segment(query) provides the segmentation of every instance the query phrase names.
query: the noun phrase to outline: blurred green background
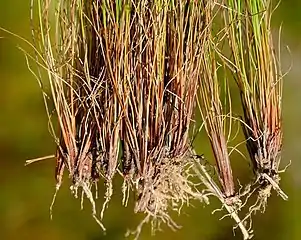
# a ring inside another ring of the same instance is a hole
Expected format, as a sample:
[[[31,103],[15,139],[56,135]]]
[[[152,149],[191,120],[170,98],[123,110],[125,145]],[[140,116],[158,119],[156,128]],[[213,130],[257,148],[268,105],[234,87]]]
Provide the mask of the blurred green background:
[[[24,167],[25,160],[42,156],[53,154],[55,147],[53,140],[48,132],[46,116],[40,90],[37,83],[27,67],[24,56],[18,47],[31,51],[23,42],[0,31],[0,208],[0,239],[70,239],[77,240],[124,239],[124,234],[128,228],[134,229],[143,216],[133,214],[132,207],[126,208],[121,206],[121,186],[116,184],[114,195],[109,208],[106,213],[104,222],[108,230],[105,236],[90,215],[90,206],[87,201],[85,210],[81,211],[79,200],[71,197],[67,182],[58,195],[53,214],[54,218],[50,221],[49,208],[55,187],[54,174],[54,160],[47,160]],[[283,69],[287,70],[293,61],[293,67],[285,79],[284,84],[283,110],[284,136],[283,166],[292,160],[292,165],[286,173],[282,175],[282,187],[289,196],[289,201],[283,201],[274,193],[270,199],[268,208],[265,214],[258,214],[253,218],[254,222],[255,239],[301,239],[300,217],[301,213],[300,197],[301,179],[300,169],[301,145],[301,80],[301,20],[301,0],[283,0],[274,15],[273,24],[276,33],[282,23]],[[163,232],[157,233],[155,237],[150,236],[150,226],[144,228],[141,239],[208,239],[212,240],[233,239],[242,239],[238,230],[233,237],[231,220],[218,221],[222,213],[210,214],[216,205],[208,206],[195,202],[191,207],[185,208],[181,217],[175,216],[175,220],[183,227],[175,233],[163,225]],[[29,0],[0,0],[0,26],[26,38],[30,40]],[[238,159],[234,161],[237,176],[247,175],[246,164]],[[204,139],[198,138],[197,144],[201,145]],[[200,151],[210,151],[202,145]],[[290,52],[284,47],[289,46]]]

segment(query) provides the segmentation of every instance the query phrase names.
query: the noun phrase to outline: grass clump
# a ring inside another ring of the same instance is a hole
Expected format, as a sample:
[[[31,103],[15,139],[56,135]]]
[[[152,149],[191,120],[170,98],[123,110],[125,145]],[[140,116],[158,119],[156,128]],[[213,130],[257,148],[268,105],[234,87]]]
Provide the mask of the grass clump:
[[[246,141],[246,145],[250,158],[255,178],[253,185],[254,189],[258,194],[256,203],[250,207],[250,214],[259,210],[264,211],[267,204],[267,200],[271,193],[271,189],[274,189],[283,199],[287,200],[287,195],[279,188],[279,167],[281,158],[282,140],[282,89],[283,77],[279,60],[275,50],[272,38],[271,19],[273,8],[271,1],[235,1],[229,0],[224,2],[225,6],[224,15],[227,36],[231,55],[227,61],[228,67],[232,72],[238,88],[240,92],[241,103],[243,111],[243,122],[242,126]]]
[[[72,181],[71,189],[77,197],[77,188],[81,188],[93,207],[93,216],[96,216],[96,208],[91,187],[101,176],[107,186],[106,200],[103,210],[112,193],[112,179],[117,170],[119,150],[119,136],[122,108],[120,102],[119,90],[121,82],[116,73],[120,72],[118,61],[123,55],[117,45],[113,45],[117,40],[116,30],[114,26],[116,19],[107,18],[111,9],[104,3],[100,6],[98,2],[90,1],[55,1],[37,1],[39,25],[33,32],[37,50],[42,56],[42,62],[38,63],[47,70],[51,94],[51,99],[54,103],[54,110],[57,117],[60,136],[56,137],[56,131],[52,131],[58,146],[56,156],[57,165],[55,173],[57,182],[57,189],[60,187],[64,170],[67,170]],[[101,219],[103,214],[102,210]]]
[[[123,148],[122,169],[126,185],[134,189],[136,196],[135,212],[142,212],[147,214],[143,222],[152,221],[154,228],[159,227],[159,222],[163,221],[173,228],[179,228],[169,216],[169,210],[180,211],[183,204],[188,203],[190,199],[196,199],[202,200],[202,194],[199,193],[191,179],[193,161],[190,157],[189,127],[193,119],[196,95],[198,87],[199,67],[202,54],[203,31],[205,27],[204,17],[205,13],[205,6],[202,2],[168,1],[137,1],[135,5],[132,1],[131,10],[130,45],[128,53],[126,83],[126,88],[123,100],[125,109],[121,134],[121,139]],[[137,234],[141,229],[141,225],[137,228]]]

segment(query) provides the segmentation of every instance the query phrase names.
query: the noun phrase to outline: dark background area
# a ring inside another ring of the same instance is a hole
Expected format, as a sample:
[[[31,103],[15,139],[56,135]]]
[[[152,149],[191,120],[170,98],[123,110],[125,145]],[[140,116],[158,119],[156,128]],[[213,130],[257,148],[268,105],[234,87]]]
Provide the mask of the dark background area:
[[[0,207],[0,239],[70,239],[77,240],[123,239],[124,234],[128,228],[134,229],[143,216],[134,214],[132,204],[127,209],[121,205],[121,189],[120,180],[116,179],[114,195],[109,207],[105,215],[104,223],[108,230],[105,236],[91,216],[90,204],[86,201],[84,210],[80,210],[80,201],[71,196],[67,180],[58,194],[53,213],[53,220],[50,220],[49,208],[55,188],[54,171],[54,160],[47,160],[24,167],[25,160],[42,156],[53,154],[55,147],[54,142],[48,131],[46,115],[39,86],[28,69],[23,53],[17,47],[21,47],[30,52],[30,48],[21,40],[4,33],[0,29]],[[283,0],[274,15],[273,24],[273,29],[276,33],[282,24],[282,61],[285,72],[293,62],[292,69],[284,80],[283,115],[284,130],[283,167],[291,160],[292,164],[286,173],[281,175],[282,179],[281,185],[283,189],[289,196],[289,201],[284,201],[273,192],[265,214],[258,214],[253,217],[256,239],[301,239],[301,229],[299,225],[301,212],[300,201],[301,194],[300,190],[301,182],[300,166],[301,148],[301,66],[301,1],[295,0]],[[150,236],[150,226],[145,227],[142,234],[141,239],[206,239],[211,240],[234,239],[241,239],[239,230],[234,237],[232,231],[232,220],[228,219],[219,221],[222,213],[211,214],[218,203],[214,201],[209,207],[195,201],[189,208],[185,207],[180,217],[175,215],[174,219],[183,227],[176,233],[162,225],[163,231],[158,233],[155,237]],[[21,1],[15,0],[8,1],[0,0],[0,26],[30,40],[29,1],[25,0]],[[237,155],[233,162],[237,177],[247,175],[247,163]],[[195,144],[200,152],[209,152],[208,144],[201,144],[207,141],[200,136]],[[103,201],[101,196],[98,202],[99,206]],[[100,188],[100,197],[104,190]],[[290,52],[285,48],[289,46]]]

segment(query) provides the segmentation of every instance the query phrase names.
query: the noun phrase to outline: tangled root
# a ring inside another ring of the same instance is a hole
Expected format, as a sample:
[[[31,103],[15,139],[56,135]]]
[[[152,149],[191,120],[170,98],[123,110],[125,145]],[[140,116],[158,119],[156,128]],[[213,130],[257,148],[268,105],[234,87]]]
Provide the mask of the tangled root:
[[[255,193],[257,194],[255,202],[249,207],[248,212],[244,218],[243,220],[244,222],[248,222],[250,230],[252,227],[252,216],[256,214],[258,212],[264,213],[266,210],[268,204],[268,200],[272,193],[272,190],[276,191],[279,196],[283,197],[281,198],[287,201],[288,197],[279,186],[280,179],[279,174],[276,174],[270,175],[266,173],[259,173],[258,172],[256,181],[251,185],[252,191],[249,191],[249,192],[246,199],[244,204],[242,205],[246,205],[251,196]]]
[[[93,182],[87,180],[85,181],[81,180],[83,181],[78,181],[74,183],[74,184],[70,186],[70,189],[75,198],[78,198],[78,192],[81,191],[81,209],[85,208],[84,207],[84,198],[86,197],[89,201],[91,205],[92,211],[92,216],[95,220],[96,222],[101,228],[105,233],[106,229],[103,224],[102,221],[105,209],[106,209],[112,195],[112,183],[107,183],[107,188],[105,196],[105,201],[103,204],[102,211],[101,209],[100,217],[98,217],[96,203],[95,204],[95,199],[97,199],[97,194],[96,192],[94,197],[92,189],[93,183]]]
[[[209,173],[204,165],[196,159],[195,160],[194,171],[196,175],[201,181],[205,186],[207,192],[206,196],[207,196],[211,195],[216,197],[222,204],[222,208],[218,209],[212,212],[220,211],[224,209],[227,213],[221,219],[225,218],[226,217],[231,217],[236,223],[236,227],[235,225],[234,229],[238,227],[243,235],[243,239],[250,239],[253,237],[251,229],[246,229],[245,222],[245,221],[240,218],[238,214],[238,212],[241,208],[242,207],[242,203],[240,199],[240,195],[229,198],[225,197],[225,196],[222,192]],[[247,192],[249,191],[248,189]]]
[[[102,222],[103,216],[104,216],[104,212],[108,205],[110,200],[113,193],[112,181],[106,181],[106,190],[105,197],[104,195],[105,200],[103,204],[102,209],[100,213],[100,218],[97,213],[97,209],[95,201],[98,197],[97,182],[90,178],[85,177],[83,178],[79,178],[76,174],[74,178],[73,176],[73,183],[70,187],[71,192],[74,197],[78,199],[80,194],[80,198],[81,208],[82,210],[84,207],[84,198],[86,197],[89,201],[91,205],[92,211],[92,216],[96,222],[101,228],[105,233],[106,229]],[[61,184],[57,184],[56,188],[50,208],[50,216],[52,220],[52,214],[53,206],[55,202],[56,196],[60,188]],[[95,188],[96,186],[95,193],[92,189],[92,188],[95,184]]]
[[[138,179],[134,185],[136,191],[138,195],[134,210],[136,213],[141,212],[146,214],[146,216],[135,230],[126,234],[134,234],[136,239],[138,238],[141,232],[143,225],[150,222],[151,224],[152,234],[159,230],[161,223],[167,224],[172,230],[176,230],[180,228],[170,216],[169,214],[170,210],[175,211],[180,214],[181,210],[184,205],[189,205],[191,199],[195,199],[206,202],[206,196],[197,190],[197,185],[190,180],[195,176],[192,173],[193,160],[185,157],[172,159],[166,158],[162,160],[160,164],[156,165],[150,166],[146,175]]]
[[[266,173],[262,173],[260,174],[256,174],[258,175],[257,179],[254,184],[257,189],[258,193],[256,201],[249,209],[249,214],[254,214],[258,211],[264,213],[266,208],[268,199],[271,195],[272,189],[274,189],[277,193],[279,195],[285,200],[287,200],[288,196],[283,192],[279,185],[280,179],[279,175],[277,174],[272,175],[272,176]]]

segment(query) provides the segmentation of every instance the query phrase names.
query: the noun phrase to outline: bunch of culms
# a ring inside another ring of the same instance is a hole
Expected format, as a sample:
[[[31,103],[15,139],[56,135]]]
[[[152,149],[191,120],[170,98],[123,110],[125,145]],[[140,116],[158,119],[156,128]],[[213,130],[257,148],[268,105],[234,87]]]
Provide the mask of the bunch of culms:
[[[269,0],[220,0],[216,1],[206,0],[195,1],[183,0],[32,0],[33,40],[36,52],[35,59],[39,67],[37,78],[42,89],[51,132],[57,145],[55,174],[58,192],[65,173],[69,176],[72,193],[88,199],[92,206],[92,214],[99,225],[105,230],[102,219],[113,192],[113,178],[118,175],[122,177],[123,203],[126,207],[130,195],[135,199],[134,211],[144,213],[145,217],[134,233],[137,239],[144,223],[150,222],[154,232],[162,222],[174,229],[179,227],[170,216],[170,211],[180,212],[182,206],[193,200],[209,203],[211,196],[217,196],[226,212],[240,229],[245,240],[253,236],[249,220],[256,211],[264,211],[270,194],[273,189],[283,198],[288,199],[279,186],[279,169],[282,141],[281,107],[282,93],[282,76],[278,57],[273,46],[270,22],[273,9]],[[231,165],[232,151],[242,152],[239,147],[246,147],[254,177],[242,187],[233,176]],[[193,140],[198,131],[206,131],[215,162],[210,162],[208,156],[200,155],[204,146],[194,146]],[[104,206],[97,206],[95,202],[98,184],[105,184]],[[234,147],[230,146],[235,136],[233,125],[240,127],[245,139]],[[232,91],[239,91],[242,111],[232,109]],[[242,208],[248,208],[247,215],[239,216]],[[46,74],[49,81],[44,81]]]

